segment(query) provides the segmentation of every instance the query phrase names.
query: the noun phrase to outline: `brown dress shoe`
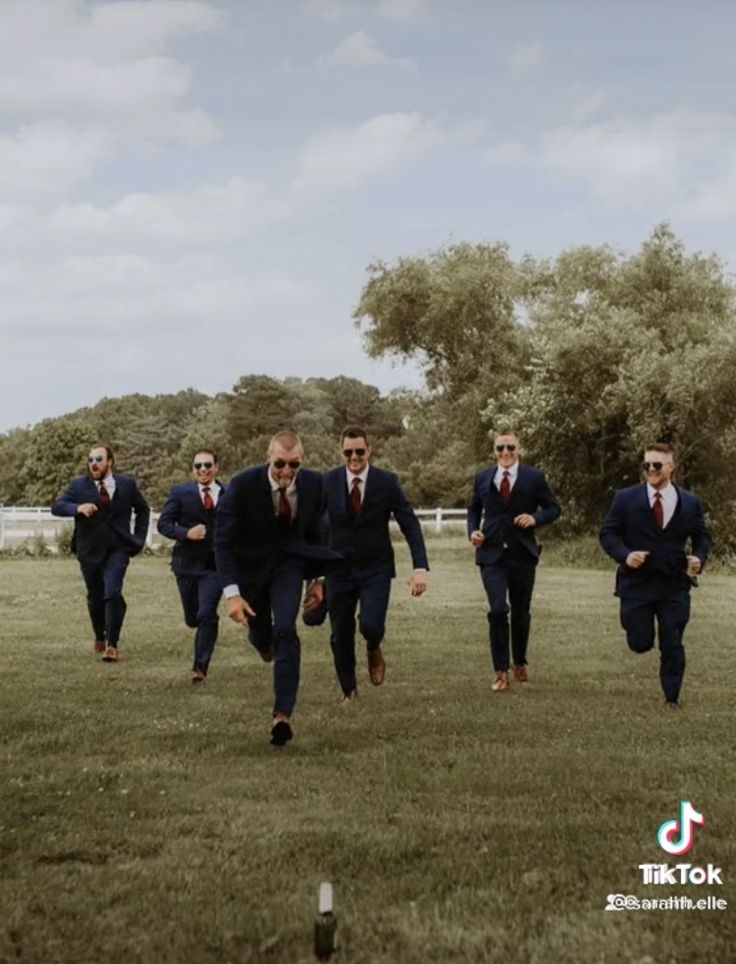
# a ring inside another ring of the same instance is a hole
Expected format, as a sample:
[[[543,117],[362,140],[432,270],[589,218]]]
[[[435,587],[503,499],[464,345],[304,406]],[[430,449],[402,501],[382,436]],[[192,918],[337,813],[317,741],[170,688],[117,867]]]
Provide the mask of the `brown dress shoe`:
[[[374,650],[368,650],[367,654],[370,679],[373,685],[378,686],[383,683],[385,675],[385,661],[380,646]]]
[[[513,673],[515,681],[520,683],[524,683],[528,682],[528,675],[526,666],[513,666]]]
[[[94,652],[97,654],[102,654],[105,650],[105,640],[94,640]]]
[[[510,688],[510,684],[507,671],[497,671],[491,686],[492,691],[497,692],[504,691]]]
[[[102,660],[108,662],[113,662],[118,661],[119,658],[117,648],[112,646],[105,646],[104,652],[102,656]]]
[[[195,668],[192,673],[192,684],[196,684],[204,682],[206,678],[204,671],[199,668]]]

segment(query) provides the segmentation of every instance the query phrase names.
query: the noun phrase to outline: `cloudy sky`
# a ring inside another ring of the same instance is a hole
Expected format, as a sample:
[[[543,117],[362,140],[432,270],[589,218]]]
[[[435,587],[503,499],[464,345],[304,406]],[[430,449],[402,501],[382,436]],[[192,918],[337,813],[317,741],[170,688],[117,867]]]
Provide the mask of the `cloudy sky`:
[[[553,255],[572,244],[605,242],[635,250],[659,221],[669,220],[691,249],[719,252],[731,269],[736,263],[736,133],[734,37],[736,6],[727,0],[625,0],[591,3],[571,0],[0,0],[0,344],[2,352],[0,431],[94,403],[103,395],[173,391],[191,386],[210,392],[229,389],[241,374],[355,376],[384,388],[418,383],[416,372],[367,360],[351,319],[371,260],[425,252],[451,240],[509,241],[513,254]]]

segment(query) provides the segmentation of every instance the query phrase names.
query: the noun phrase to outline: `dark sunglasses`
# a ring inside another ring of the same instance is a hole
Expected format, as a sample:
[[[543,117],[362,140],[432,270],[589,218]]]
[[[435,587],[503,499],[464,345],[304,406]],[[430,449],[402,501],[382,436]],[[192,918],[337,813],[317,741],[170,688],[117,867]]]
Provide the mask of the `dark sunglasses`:
[[[645,461],[642,463],[642,467],[645,472],[649,470],[650,468],[656,471],[660,471],[663,467],[664,462],[658,461],[653,461],[651,462]]]
[[[354,455],[358,457],[363,457],[366,453],[366,448],[357,448],[353,449],[347,448],[343,450],[343,457],[350,458]]]
[[[88,456],[88,463],[100,463],[106,459],[106,456],[98,455],[94,456]]]
[[[196,470],[199,470],[203,468],[208,470],[212,468],[214,464],[212,461],[206,461],[202,462],[194,462],[192,467]]]
[[[512,452],[516,451],[516,444],[496,444],[495,447],[495,451],[499,453],[503,452],[505,450]]]
[[[272,466],[278,470],[284,469],[287,465],[291,469],[295,471],[300,468],[302,463],[298,460],[294,460],[286,461],[282,459],[275,459]]]

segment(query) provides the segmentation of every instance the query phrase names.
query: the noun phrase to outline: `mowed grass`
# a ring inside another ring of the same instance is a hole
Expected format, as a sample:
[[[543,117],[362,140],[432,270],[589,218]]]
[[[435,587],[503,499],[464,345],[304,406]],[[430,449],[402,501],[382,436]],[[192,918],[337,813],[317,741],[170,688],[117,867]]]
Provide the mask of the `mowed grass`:
[[[388,679],[382,688],[371,688],[361,650],[361,700],[342,706],[334,683],[326,628],[302,630],[303,666],[293,745],[278,751],[268,745],[272,674],[225,618],[209,679],[200,689],[189,684],[192,633],[184,626],[173,579],[162,559],[134,560],[125,586],[129,605],[119,665],[105,665],[92,654],[80,574],[74,560],[0,562],[2,783],[0,960],[18,962],[310,962],[318,883],[333,881],[341,940],[338,962],[633,962],[658,964],[736,961],[734,911],[604,912],[609,892],[655,897],[715,894],[734,903],[734,706],[736,578],[708,573],[693,596],[693,614],[686,641],[689,661],[681,713],[665,712],[657,679],[657,653],[636,657],[624,645],[610,573],[540,566],[535,600],[529,686],[491,693],[485,603],[476,569],[462,539],[431,542],[431,588],[425,599],[410,600],[404,586],[408,562],[402,548],[385,646]],[[638,867],[642,862],[673,863],[655,844],[658,824],[676,816],[679,800],[688,798],[707,817],[685,862],[723,867],[724,886],[644,887]]]

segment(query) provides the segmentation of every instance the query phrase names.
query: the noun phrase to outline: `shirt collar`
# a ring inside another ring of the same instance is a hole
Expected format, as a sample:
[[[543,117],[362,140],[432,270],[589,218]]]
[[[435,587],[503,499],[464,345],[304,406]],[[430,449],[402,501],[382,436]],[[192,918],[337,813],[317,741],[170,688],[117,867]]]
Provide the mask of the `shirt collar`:
[[[655,489],[648,481],[646,484],[648,497],[651,504],[654,499],[656,492],[659,491],[664,501],[665,500],[669,500],[676,497],[677,493],[676,488],[673,483],[669,482],[666,486],[659,490]]]
[[[497,464],[498,475],[497,478],[503,478],[503,473],[508,470],[509,473],[509,481],[514,483],[518,475],[519,463],[518,459],[514,464],[507,469]]]
[[[357,475],[353,473],[346,467],[346,477],[348,489],[351,489],[353,480],[357,478],[361,480],[364,486],[366,482],[370,466],[368,463],[363,471]]]

